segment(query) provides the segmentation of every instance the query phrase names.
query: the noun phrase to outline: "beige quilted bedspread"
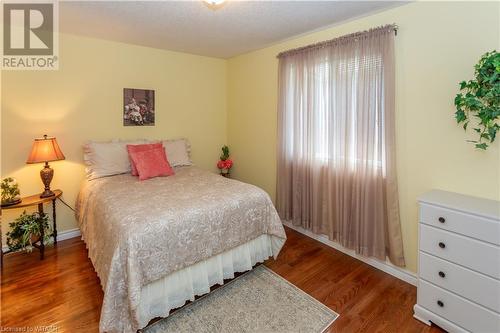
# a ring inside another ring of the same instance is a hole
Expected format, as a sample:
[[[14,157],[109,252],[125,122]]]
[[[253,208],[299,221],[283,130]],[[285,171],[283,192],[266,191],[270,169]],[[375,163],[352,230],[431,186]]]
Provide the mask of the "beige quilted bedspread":
[[[78,196],[76,216],[91,259],[104,288],[104,298],[100,322],[100,332],[135,332],[138,328],[136,312],[142,286],[188,266],[233,248],[266,233],[273,236],[273,255],[277,256],[286,239],[283,227],[276,211],[267,193],[257,187],[224,177],[193,167],[185,167],[176,170],[176,175],[141,181],[128,174],[96,179],[85,183]]]

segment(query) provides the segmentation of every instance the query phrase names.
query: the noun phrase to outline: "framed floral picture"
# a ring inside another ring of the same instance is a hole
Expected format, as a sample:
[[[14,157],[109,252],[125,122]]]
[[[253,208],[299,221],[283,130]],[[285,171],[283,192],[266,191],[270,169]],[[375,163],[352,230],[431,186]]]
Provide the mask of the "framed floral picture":
[[[124,105],[123,110],[123,126],[155,126],[155,91],[153,90],[138,89],[124,88],[123,97],[123,101]]]

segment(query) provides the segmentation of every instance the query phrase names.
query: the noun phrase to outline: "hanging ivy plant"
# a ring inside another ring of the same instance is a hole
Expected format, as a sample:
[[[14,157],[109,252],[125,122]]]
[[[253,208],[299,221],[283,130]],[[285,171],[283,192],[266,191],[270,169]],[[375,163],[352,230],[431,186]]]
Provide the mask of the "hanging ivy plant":
[[[465,131],[469,125],[472,121],[474,131],[479,135],[478,140],[468,140],[474,143],[476,148],[486,150],[489,143],[493,143],[500,128],[499,122],[500,118],[500,54],[495,50],[483,55],[479,61],[475,66],[475,79],[468,81],[462,81],[460,84],[460,90],[455,99],[455,103],[456,109],[455,116],[457,123],[462,125]]]

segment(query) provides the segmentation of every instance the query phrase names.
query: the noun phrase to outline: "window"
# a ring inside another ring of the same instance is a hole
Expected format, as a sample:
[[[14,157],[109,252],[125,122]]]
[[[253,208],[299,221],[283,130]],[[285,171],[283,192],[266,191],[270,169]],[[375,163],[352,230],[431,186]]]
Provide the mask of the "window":
[[[373,256],[383,260],[388,256],[395,265],[404,265],[399,216],[395,154],[394,93],[394,26],[379,28],[288,52],[279,56],[278,152],[277,193],[276,205],[281,218],[311,231],[323,234],[362,255]]]

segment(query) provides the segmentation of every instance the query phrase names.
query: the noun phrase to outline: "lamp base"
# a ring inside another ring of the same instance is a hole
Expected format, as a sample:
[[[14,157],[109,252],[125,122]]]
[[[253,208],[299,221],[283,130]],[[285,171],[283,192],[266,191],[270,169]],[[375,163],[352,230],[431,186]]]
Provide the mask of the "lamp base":
[[[53,191],[49,190],[47,191],[46,189],[40,196],[40,198],[45,198],[55,196],[55,193]]]
[[[44,168],[40,171],[40,175],[45,188],[44,187],[44,191],[40,196],[40,198],[45,198],[50,197],[55,195],[55,193],[50,190],[50,184],[52,180],[54,172],[54,170],[50,168],[49,164],[46,161]]]

